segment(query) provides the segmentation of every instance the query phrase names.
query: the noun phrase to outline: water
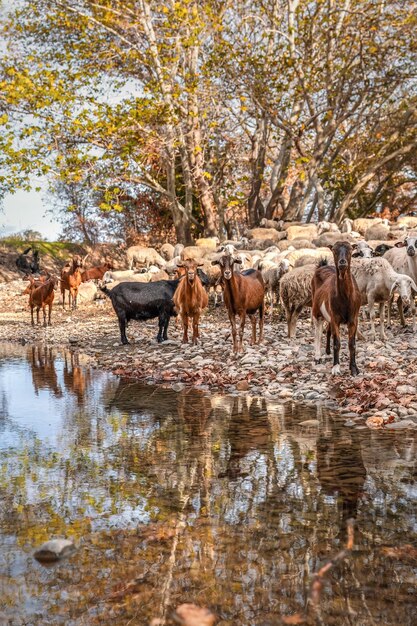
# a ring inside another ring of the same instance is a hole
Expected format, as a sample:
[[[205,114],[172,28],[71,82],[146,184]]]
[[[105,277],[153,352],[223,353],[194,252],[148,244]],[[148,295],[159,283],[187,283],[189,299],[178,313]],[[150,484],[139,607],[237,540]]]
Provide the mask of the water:
[[[414,592],[416,580],[415,440],[411,431],[383,432],[344,426],[344,419],[323,410],[289,403],[285,407],[262,399],[248,400],[189,391],[176,392],[121,380],[87,367],[77,355],[38,347],[19,348],[5,345],[0,347],[0,624],[83,625],[172,624],[173,609],[184,601],[208,607],[219,616],[219,624],[231,626],[270,626],[282,623],[281,616],[307,616],[307,623],[338,625],[414,625]],[[50,567],[41,566],[31,554],[46,538],[73,537],[79,546],[75,555]],[[326,574],[316,605],[309,603],[311,576],[346,545],[346,523],[355,517],[354,550]]]

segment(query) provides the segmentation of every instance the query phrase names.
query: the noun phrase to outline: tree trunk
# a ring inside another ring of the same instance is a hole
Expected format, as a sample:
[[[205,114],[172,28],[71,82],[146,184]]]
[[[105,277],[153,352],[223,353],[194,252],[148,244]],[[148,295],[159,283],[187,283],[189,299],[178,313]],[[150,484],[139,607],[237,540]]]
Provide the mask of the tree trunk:
[[[259,225],[260,220],[264,217],[264,207],[260,197],[260,193],[262,186],[265,165],[268,131],[268,125],[265,114],[258,122],[256,133],[252,138],[252,153],[251,157],[252,167],[252,175],[251,190],[248,199],[248,207],[249,225],[252,227]]]
[[[303,199],[306,185],[304,181],[299,178],[294,183],[291,192],[289,201],[284,213],[283,219],[287,221],[294,221],[297,217],[303,204]]]

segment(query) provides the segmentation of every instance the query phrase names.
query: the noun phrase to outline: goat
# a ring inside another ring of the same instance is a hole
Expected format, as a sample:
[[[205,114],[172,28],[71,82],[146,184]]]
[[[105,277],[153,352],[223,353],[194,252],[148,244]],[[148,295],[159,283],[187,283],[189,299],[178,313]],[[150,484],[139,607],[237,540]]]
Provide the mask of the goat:
[[[29,247],[21,254],[20,254],[16,260],[16,265],[18,269],[26,274],[31,273],[39,273],[40,269],[39,257],[39,253],[36,249],[32,254],[32,259],[28,258],[29,253],[33,248]]]
[[[250,318],[252,326],[252,334],[251,345],[256,344],[256,319],[255,314],[259,310],[259,344],[263,338],[264,314],[264,284],[261,272],[258,270],[250,269],[241,274],[234,271],[234,264],[241,264],[241,259],[235,257],[231,254],[224,254],[221,258],[212,262],[213,265],[216,264],[220,265],[224,299],[232,329],[233,345],[233,349],[235,353],[244,351],[242,346],[246,315],[248,314]],[[237,338],[236,315],[240,318],[239,339]]]
[[[159,317],[159,331],[157,337],[158,344],[168,339],[167,333],[170,317],[176,315],[173,300],[174,294],[180,280],[164,280],[151,283],[123,282],[118,284],[111,290],[105,286],[100,286],[101,290],[109,297],[118,318],[121,336],[121,342],[125,345],[129,343],[126,334],[127,323],[131,320],[146,320]]]
[[[78,288],[82,281],[81,274],[81,269],[83,261],[79,255],[74,255],[71,264],[67,264],[63,269],[61,273],[61,291],[63,302],[62,300],[63,309],[65,309],[65,291],[69,291],[69,306],[76,310],[77,306],[77,302]]]
[[[48,324],[51,325],[51,318],[52,306],[55,294],[54,290],[57,283],[57,278],[52,277],[37,286],[35,281],[31,275],[29,278],[30,284],[29,289],[29,304],[31,311],[31,322],[34,327],[34,309],[36,306],[37,316],[37,324],[40,324],[39,313],[41,307],[43,312],[44,326],[47,327],[46,316],[46,306],[48,306]]]
[[[189,318],[192,317],[193,327],[193,336],[192,341],[195,345],[199,337],[198,323],[202,310],[208,306],[208,296],[197,273],[198,265],[202,265],[193,260],[185,260],[178,265],[185,270],[185,274],[175,292],[173,299],[176,310],[181,316],[183,327],[183,343],[188,343],[188,330]]]
[[[350,371],[353,376],[360,373],[356,364],[356,334],[358,326],[358,320],[361,303],[361,296],[355,280],[351,273],[351,267],[352,246],[347,242],[337,242],[333,247],[335,266],[324,265],[316,269],[312,282],[312,317],[315,330],[315,363],[321,363],[321,342],[324,320],[329,323],[327,334],[326,353],[330,355],[330,332],[333,337],[333,362],[332,375],[340,374],[339,354],[340,350],[340,323],[348,324],[350,363]]]
[[[110,262],[106,262],[100,266],[96,266],[82,272],[81,275],[81,282],[86,282],[90,280],[102,280],[105,273],[112,270],[114,268]]]

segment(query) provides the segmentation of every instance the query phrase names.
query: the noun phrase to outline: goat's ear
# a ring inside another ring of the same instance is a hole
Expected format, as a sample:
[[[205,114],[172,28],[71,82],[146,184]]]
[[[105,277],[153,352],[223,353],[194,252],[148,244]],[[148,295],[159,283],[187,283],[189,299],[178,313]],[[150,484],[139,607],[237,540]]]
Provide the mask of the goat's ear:
[[[352,258],[357,258],[361,256],[361,253],[359,252],[355,252],[352,254]]]
[[[403,242],[399,242],[395,243],[395,247],[406,247],[407,244],[406,241],[401,241]]]
[[[352,249],[353,250],[355,250],[358,246],[358,244],[356,243],[352,244],[351,243]]]
[[[213,260],[211,263],[212,266],[216,265],[220,265],[220,260]]]

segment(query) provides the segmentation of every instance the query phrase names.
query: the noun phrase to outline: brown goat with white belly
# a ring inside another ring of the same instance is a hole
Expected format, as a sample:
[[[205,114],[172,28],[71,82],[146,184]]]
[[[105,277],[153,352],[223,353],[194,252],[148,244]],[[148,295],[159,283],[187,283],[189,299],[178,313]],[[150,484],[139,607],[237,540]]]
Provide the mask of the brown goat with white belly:
[[[192,340],[193,344],[197,343],[199,336],[198,322],[202,311],[208,304],[208,296],[197,273],[197,268],[200,264],[191,259],[177,262],[178,267],[184,270],[184,276],[181,280],[177,288],[173,297],[174,304],[176,309],[181,316],[183,327],[183,343],[188,343],[188,330],[189,318],[192,318],[193,324],[193,336]]]
[[[32,276],[29,276],[30,285],[29,286],[29,305],[31,309],[31,322],[34,327],[34,309],[36,306],[37,314],[37,323],[40,324],[39,312],[42,307],[44,322],[44,326],[47,326],[46,315],[46,308],[48,305],[48,324],[51,325],[51,318],[52,306],[55,294],[54,291],[57,281],[55,277],[50,278],[44,282],[40,283],[34,280]]]
[[[61,292],[63,300],[62,305],[65,310],[65,291],[69,291],[69,306],[74,309],[77,308],[77,300],[78,290],[82,280],[82,275],[81,270],[83,263],[83,261],[79,255],[74,255],[71,264],[67,264],[63,269],[61,273]]]
[[[339,357],[340,349],[340,324],[345,323],[348,327],[350,362],[350,371],[353,376],[359,374],[356,362],[356,336],[359,312],[361,304],[361,296],[355,280],[351,273],[351,267],[352,247],[348,242],[340,241],[333,246],[332,251],[334,256],[335,266],[321,266],[317,268],[312,280],[312,317],[315,329],[315,359],[316,363],[320,362],[321,356],[321,343],[324,320],[328,322],[326,353],[330,355],[330,333],[333,337],[334,345],[334,353],[332,375],[340,375]]]
[[[242,264],[242,259],[235,256],[229,249],[220,259],[213,261],[212,265],[219,264],[221,271],[221,281],[225,303],[232,328],[233,346],[234,352],[243,352],[243,338],[246,316],[249,315],[252,326],[252,334],[251,345],[256,344],[256,314],[259,310],[259,343],[263,340],[264,310],[264,282],[260,270],[248,269],[241,273],[234,271],[234,264]],[[239,338],[237,334],[236,315],[240,318]]]

